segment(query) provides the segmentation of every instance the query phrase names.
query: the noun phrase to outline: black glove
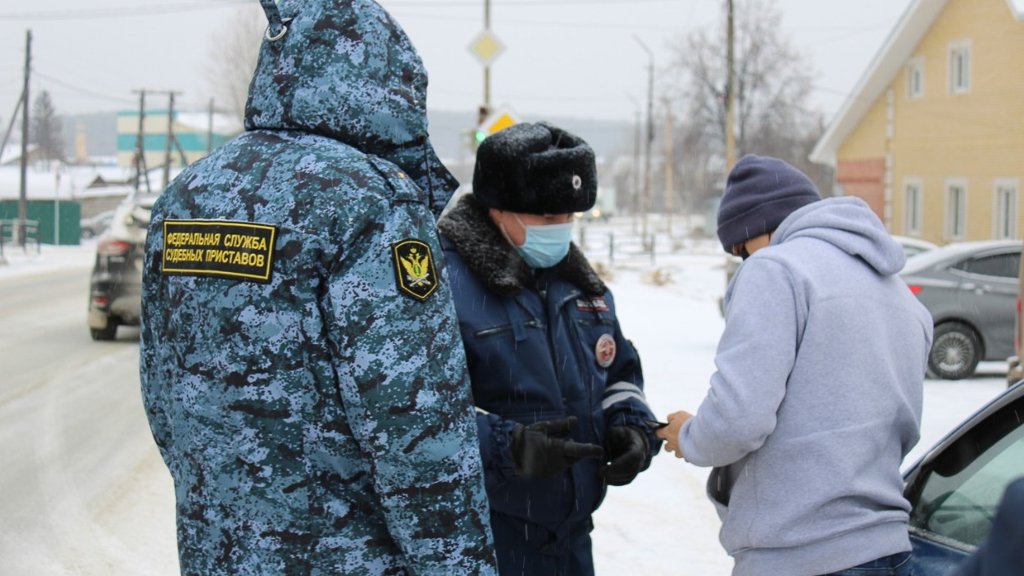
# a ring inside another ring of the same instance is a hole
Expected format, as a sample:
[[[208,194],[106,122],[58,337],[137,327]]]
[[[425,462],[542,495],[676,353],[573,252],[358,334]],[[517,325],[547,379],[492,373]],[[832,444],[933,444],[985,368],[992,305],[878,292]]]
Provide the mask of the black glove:
[[[569,433],[576,423],[576,417],[570,416],[565,418],[538,422],[525,426],[518,424],[513,428],[511,450],[516,473],[521,476],[550,477],[558,475],[578,461],[585,458],[603,458],[604,453],[600,445],[579,443],[569,439]]]
[[[606,442],[606,451],[610,461],[604,469],[604,475],[609,485],[621,486],[629,484],[643,468],[649,451],[648,441],[645,433],[637,428],[630,426],[612,426],[608,432]]]

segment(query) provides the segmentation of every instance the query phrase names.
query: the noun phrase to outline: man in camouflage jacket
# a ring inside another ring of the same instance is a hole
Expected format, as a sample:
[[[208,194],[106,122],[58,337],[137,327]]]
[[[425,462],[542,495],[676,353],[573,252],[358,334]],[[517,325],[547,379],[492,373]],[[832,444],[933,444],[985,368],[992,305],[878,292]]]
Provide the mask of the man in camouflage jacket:
[[[182,574],[495,574],[494,556],[475,425],[458,326],[433,225],[457,184],[439,162],[426,136],[426,72],[406,35],[381,7],[370,0],[262,0],[269,22],[247,103],[245,133],[181,173],[156,202],[147,240],[144,279],[141,366],[143,398],[153,435],[175,482],[179,555]]]

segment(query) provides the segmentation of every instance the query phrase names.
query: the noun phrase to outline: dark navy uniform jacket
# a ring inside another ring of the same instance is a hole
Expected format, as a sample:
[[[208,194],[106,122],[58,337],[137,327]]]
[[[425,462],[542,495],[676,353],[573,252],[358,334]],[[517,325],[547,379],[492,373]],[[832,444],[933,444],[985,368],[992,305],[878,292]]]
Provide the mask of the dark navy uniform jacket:
[[[574,245],[565,261],[554,268],[532,271],[487,221],[486,212],[470,195],[440,221],[448,275],[453,291],[471,379],[491,511],[541,524],[554,530],[565,525],[588,520],[602,499],[606,488],[598,469],[603,463],[594,459],[582,460],[558,478],[526,478],[515,476],[509,448],[509,432],[516,423],[525,424],[575,415],[579,421],[571,436],[579,442],[603,445],[606,432],[611,425],[631,425],[647,431],[646,420],[654,419],[644,397],[642,372],[637,352],[619,329],[613,297]],[[660,444],[650,432],[648,464]]]

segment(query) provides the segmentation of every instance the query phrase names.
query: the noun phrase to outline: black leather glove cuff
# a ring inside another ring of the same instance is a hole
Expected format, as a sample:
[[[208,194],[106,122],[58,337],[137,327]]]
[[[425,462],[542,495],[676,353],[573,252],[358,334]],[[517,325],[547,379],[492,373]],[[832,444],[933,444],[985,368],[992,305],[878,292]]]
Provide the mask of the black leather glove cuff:
[[[649,451],[649,445],[644,431],[632,426],[612,426],[608,431],[606,442],[606,452],[610,461],[604,469],[604,475],[608,484],[618,486],[629,484],[644,469]]]
[[[537,422],[528,426],[518,425],[512,430],[512,455],[516,473],[521,476],[544,477],[557,476],[582,458],[603,458],[604,452],[600,446],[575,442],[568,436],[576,423],[576,418],[571,416],[566,418]]]

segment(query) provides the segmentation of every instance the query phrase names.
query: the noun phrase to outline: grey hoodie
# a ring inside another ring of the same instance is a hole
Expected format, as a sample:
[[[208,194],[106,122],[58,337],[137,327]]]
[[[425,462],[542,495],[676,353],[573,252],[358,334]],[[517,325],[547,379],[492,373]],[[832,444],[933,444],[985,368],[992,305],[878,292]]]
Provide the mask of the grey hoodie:
[[[694,418],[681,427],[679,444],[688,462],[714,468],[707,486],[723,521],[720,540],[736,562],[734,576],[808,576],[846,569],[884,556],[910,550],[907,528],[909,505],[902,495],[901,460],[918,441],[926,360],[932,337],[932,319],[897,275],[905,261],[900,249],[862,199],[847,197],[819,201],[795,211],[774,231],[770,244],[742,264],[725,295],[726,326],[718,348],[710,390]]]

